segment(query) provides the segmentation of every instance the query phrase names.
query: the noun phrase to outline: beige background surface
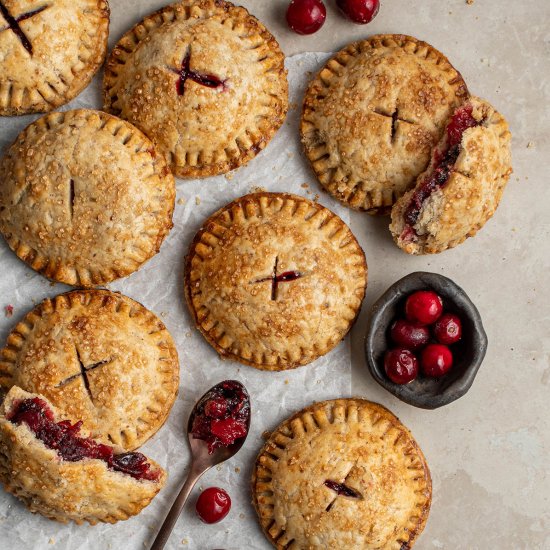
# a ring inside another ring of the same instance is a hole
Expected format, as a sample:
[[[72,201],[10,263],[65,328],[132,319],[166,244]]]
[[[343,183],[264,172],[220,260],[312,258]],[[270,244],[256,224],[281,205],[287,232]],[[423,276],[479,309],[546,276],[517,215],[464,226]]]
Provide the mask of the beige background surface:
[[[488,99],[508,118],[513,134],[514,172],[498,212],[477,237],[442,255],[422,258],[408,257],[394,246],[387,228],[388,220],[352,213],[352,227],[365,251],[369,267],[369,285],[362,313],[350,337],[353,351],[353,394],[377,401],[392,409],[410,428],[426,454],[433,475],[434,499],[428,526],[415,548],[459,550],[545,550],[550,549],[550,488],[548,461],[550,450],[550,417],[547,404],[550,391],[550,246],[550,189],[544,164],[550,152],[550,1],[477,0],[470,6],[463,0],[383,0],[379,15],[369,26],[357,26],[345,20],[334,7],[334,0],[327,0],[328,18],[324,28],[313,36],[301,37],[288,31],[283,17],[288,0],[241,0],[276,36],[287,55],[308,51],[334,51],[351,41],[377,33],[407,33],[427,41],[445,53],[464,76],[472,92]],[[457,402],[436,411],[423,411],[400,402],[375,384],[366,368],[362,347],[369,309],[378,296],[395,280],[417,269],[439,272],[451,277],[469,293],[481,312],[490,342],[487,357],[470,392]],[[123,32],[151,11],[168,3],[163,0],[111,0],[112,20],[111,47]],[[194,395],[184,387],[185,403],[179,401],[170,420],[178,423]],[[8,519],[0,525],[0,548],[11,530],[10,511],[0,510]],[[276,423],[291,405],[280,395],[281,403],[273,417]],[[52,547],[75,548],[80,544],[70,537]],[[168,506],[172,493],[161,494],[156,506]],[[97,527],[88,532],[108,535],[110,527]],[[170,548],[185,548],[181,537],[173,539]],[[319,191],[312,173],[306,179],[313,191]],[[29,538],[37,534],[39,518],[33,518],[36,531],[28,530]],[[254,379],[257,375],[241,369],[241,377]],[[54,294],[62,289],[50,289],[44,281],[44,293]],[[318,396],[311,388],[305,392],[312,402]],[[240,548],[238,531],[232,545],[226,548]],[[135,520],[149,523],[151,517],[145,514]],[[312,365],[314,377],[326,372]],[[322,202],[331,208],[331,198],[323,195]],[[142,275],[159,263],[153,259]],[[228,523],[218,529],[234,529],[236,524]],[[226,363],[228,374],[239,370]],[[258,548],[265,548],[265,542],[258,539]],[[126,282],[114,287],[124,290]],[[179,182],[178,192],[186,185]]]

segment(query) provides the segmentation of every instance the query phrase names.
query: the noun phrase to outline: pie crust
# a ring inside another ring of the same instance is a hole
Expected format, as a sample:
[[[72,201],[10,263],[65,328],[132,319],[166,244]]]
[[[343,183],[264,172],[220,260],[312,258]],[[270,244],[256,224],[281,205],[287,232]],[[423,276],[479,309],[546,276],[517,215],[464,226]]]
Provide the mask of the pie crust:
[[[399,199],[393,208],[390,229],[397,245],[410,254],[438,253],[456,246],[477,233],[492,216],[497,208],[512,170],[510,145],[511,135],[506,120],[485,100],[473,96],[465,102],[473,107],[472,115],[480,125],[467,129],[463,134],[460,153],[447,182],[424,202],[417,222],[414,226],[416,235],[412,240],[405,238],[407,225],[404,219],[404,213],[415,191],[431,173],[439,152],[445,148],[447,139],[445,135],[434,152],[430,165],[425,172],[418,177],[417,186]]]
[[[137,514],[147,506],[164,485],[167,477],[166,472],[154,461],[147,459],[153,470],[160,471],[159,481],[139,480],[120,472],[109,469],[103,460],[88,458],[74,462],[63,460],[56,451],[45,446],[24,423],[17,425],[6,419],[6,414],[12,410],[15,401],[28,398],[39,397],[47,402],[42,396],[28,393],[15,386],[8,394],[0,409],[0,481],[4,486],[5,490],[19,498],[32,512],[37,512],[49,518],[66,523],[70,519],[80,524],[86,521],[93,525],[99,522],[115,523]],[[56,417],[58,411],[49,403]],[[124,451],[115,447],[116,452]]]
[[[283,370],[307,364],[334,348],[346,335],[359,312],[367,282],[367,268],[364,254],[351,231],[340,218],[323,206],[296,195],[264,192],[247,195],[235,200],[211,216],[196,235],[186,259],[185,292],[189,308],[199,330],[220,355],[264,370]]]
[[[15,115],[51,111],[75,98],[89,83],[105,59],[109,26],[109,7],[106,0],[49,0],[45,2],[38,0],[0,0],[0,93],[0,115]]]
[[[386,213],[397,198],[413,185],[416,178],[428,165],[432,148],[440,138],[449,116],[467,95],[466,86],[461,76],[443,55],[427,43],[406,35],[379,35],[351,44],[332,57],[310,84],[304,100],[301,127],[302,142],[313,169],[324,188],[336,198],[348,206],[371,213]]]
[[[274,38],[264,26],[245,9],[222,0],[183,0],[150,15],[125,34],[115,47],[107,62],[104,83],[105,110],[129,120],[145,132],[165,154],[175,175],[184,178],[204,177],[227,172],[247,162],[263,149],[283,122],[288,108],[288,88],[283,54]]]
[[[170,334],[162,322],[142,305],[122,295],[105,290],[77,290],[45,300],[16,325],[8,337],[6,346],[0,351],[0,385],[6,390],[15,385],[25,390],[43,395],[55,405],[63,417],[74,422],[83,420],[83,428],[95,438],[109,444],[115,444],[132,451],[149,439],[165,422],[177,395],[179,386],[179,368],[177,352]]]
[[[270,436],[258,456],[252,478],[253,500],[263,531],[276,548],[316,549],[337,548],[389,550],[405,550],[411,548],[426,524],[431,504],[431,478],[424,456],[408,429],[391,413],[380,405],[360,399],[339,399],[315,404],[299,412],[281,424]],[[340,484],[356,495],[346,496],[327,486],[326,482]]]
[[[157,155],[151,141],[132,125],[106,113],[90,110],[77,110],[62,113],[58,112],[47,115],[33,123],[22,132],[0,162],[0,231],[16,254],[35,270],[52,279],[72,285],[87,286],[101,285],[134,272],[146,261],[158,252],[163,240],[171,228],[175,197],[175,182],[161,154]]]

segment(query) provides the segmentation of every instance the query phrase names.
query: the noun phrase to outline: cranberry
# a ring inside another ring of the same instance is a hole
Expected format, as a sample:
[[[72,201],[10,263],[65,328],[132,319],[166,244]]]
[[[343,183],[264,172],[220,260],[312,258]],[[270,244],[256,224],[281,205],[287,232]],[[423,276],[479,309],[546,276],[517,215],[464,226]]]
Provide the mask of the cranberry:
[[[390,335],[395,344],[413,350],[415,350],[427,344],[429,339],[430,334],[428,328],[420,324],[402,319],[398,319],[393,324],[390,330]]]
[[[406,384],[414,380],[418,373],[418,362],[416,357],[410,350],[403,348],[397,348],[386,352],[384,363],[386,374],[395,384]]]
[[[205,403],[204,410],[206,416],[213,418],[219,418],[224,416],[227,410],[227,403],[225,399],[221,397],[217,397],[209,400]]]
[[[447,346],[439,344],[430,344],[421,351],[421,366],[425,375],[431,377],[440,377],[447,373],[451,369],[453,362],[453,357],[451,352]]]
[[[379,10],[379,0],[337,0],[337,5],[346,16],[355,23],[364,24],[369,23],[377,14]]]
[[[439,343],[448,345],[456,343],[461,339],[462,333],[462,325],[459,317],[451,313],[444,313],[437,321],[434,327],[434,334]]]
[[[320,0],[292,0],[288,7],[286,15],[287,22],[290,28],[295,32],[299,34],[306,35],[314,33],[322,27],[326,18],[326,9],[324,3]]]
[[[442,300],[434,291],[418,291],[408,296],[405,307],[406,316],[409,321],[414,321],[425,325],[434,323],[441,316],[443,309]]]
[[[211,422],[211,433],[220,441],[223,446],[228,446],[232,444],[237,440],[247,435],[247,419],[237,419],[229,417],[231,418],[218,419]]]
[[[196,503],[196,511],[199,518],[204,522],[210,524],[217,523],[226,517],[231,507],[231,499],[226,491],[217,487],[210,487],[203,491],[200,495]]]
[[[480,124],[472,115],[473,110],[472,105],[466,105],[457,109],[451,119],[447,127],[448,144],[451,146],[461,143],[464,132],[469,128],[474,127]]]

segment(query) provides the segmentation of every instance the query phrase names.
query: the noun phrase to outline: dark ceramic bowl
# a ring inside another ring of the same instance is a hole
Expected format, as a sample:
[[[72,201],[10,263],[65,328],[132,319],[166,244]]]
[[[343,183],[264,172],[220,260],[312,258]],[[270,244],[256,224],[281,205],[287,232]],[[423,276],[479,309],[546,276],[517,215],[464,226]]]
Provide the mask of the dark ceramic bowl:
[[[486,353],[488,341],[478,310],[463,290],[451,280],[439,274],[423,272],[416,272],[408,275],[393,284],[377,301],[372,308],[365,346],[367,362],[372,375],[379,384],[401,400],[418,407],[428,409],[434,409],[448,404],[463,396],[470,388]],[[404,304],[407,297],[414,291],[432,289],[443,298],[444,310],[457,314],[462,322],[462,339],[451,347],[453,354],[453,368],[441,378],[427,378],[420,373],[416,380],[406,385],[395,384],[387,377],[384,367],[384,354],[391,346],[389,335],[390,326],[395,318],[404,316]]]

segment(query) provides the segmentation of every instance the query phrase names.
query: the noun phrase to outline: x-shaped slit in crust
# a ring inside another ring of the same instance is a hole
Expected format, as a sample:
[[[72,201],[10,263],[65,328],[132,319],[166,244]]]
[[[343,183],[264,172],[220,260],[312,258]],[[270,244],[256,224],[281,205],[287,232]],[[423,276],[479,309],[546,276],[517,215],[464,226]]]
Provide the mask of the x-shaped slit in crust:
[[[276,302],[278,291],[278,287],[279,283],[286,282],[290,282],[298,279],[304,276],[300,271],[290,271],[284,272],[278,275],[277,273],[278,263],[278,255],[275,259],[273,271],[271,276],[258,279],[252,282],[257,283],[271,281],[272,285],[271,292],[271,300]]]
[[[203,73],[191,70],[190,66],[191,56],[191,46],[189,46],[183,58],[180,69],[170,68],[168,70],[180,76],[176,84],[176,88],[178,95],[183,96],[185,92],[185,85],[187,80],[191,80],[198,84],[211,88],[225,88],[227,80],[222,80],[216,76],[211,74]]]
[[[325,480],[324,485],[336,493],[333,499],[326,508],[327,513],[332,508],[339,496],[343,496],[358,499],[362,499],[363,497],[359,492],[345,484],[355,466],[354,464],[345,477],[342,483],[329,479]]]
[[[25,13],[15,17],[11,14],[3,2],[0,0],[0,12],[7,23],[6,27],[0,29],[0,33],[6,30],[11,30],[18,37],[26,51],[32,56],[33,52],[33,48],[29,39],[21,28],[19,24],[22,21],[29,19],[47,9],[50,5],[48,4],[34,10]]]
[[[415,124],[415,122],[401,117],[399,115],[399,108],[396,106],[392,113],[389,113],[380,109],[375,108],[373,111],[377,115],[389,118],[391,118],[392,122],[391,128],[390,141],[393,143],[395,139],[397,123],[398,121],[405,122],[409,124]]]
[[[112,362],[112,358],[107,359],[93,364],[86,367],[83,362],[81,358],[80,353],[77,347],[75,345],[75,351],[77,360],[79,364],[79,372],[72,375],[68,377],[59,383],[56,387],[60,388],[68,384],[79,377],[82,377],[83,383],[87,393],[93,405],[94,404],[94,400],[92,392],[90,387],[90,383],[88,377],[88,372],[96,369]]]

